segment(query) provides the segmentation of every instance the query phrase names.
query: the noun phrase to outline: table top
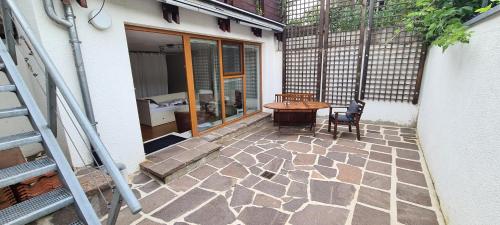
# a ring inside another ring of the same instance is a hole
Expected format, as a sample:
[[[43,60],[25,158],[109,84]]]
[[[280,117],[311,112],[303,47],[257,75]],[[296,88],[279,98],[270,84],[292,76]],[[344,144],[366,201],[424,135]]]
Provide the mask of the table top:
[[[272,102],[274,103],[269,103],[264,105],[263,107],[276,110],[314,110],[326,108],[329,108],[329,104],[324,102]]]

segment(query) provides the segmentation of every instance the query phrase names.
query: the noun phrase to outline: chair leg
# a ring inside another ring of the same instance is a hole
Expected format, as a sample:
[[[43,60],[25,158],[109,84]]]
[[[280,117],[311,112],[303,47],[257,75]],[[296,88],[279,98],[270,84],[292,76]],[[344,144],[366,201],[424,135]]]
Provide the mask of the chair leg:
[[[331,132],[331,116],[329,116],[328,125],[328,132]]]
[[[351,124],[347,125],[349,126],[349,132],[352,132],[352,128]]]
[[[333,139],[337,139],[337,123],[334,123],[334,124]]]
[[[356,128],[357,136],[357,140],[358,140],[362,139],[360,138],[360,134],[359,123],[356,123]]]

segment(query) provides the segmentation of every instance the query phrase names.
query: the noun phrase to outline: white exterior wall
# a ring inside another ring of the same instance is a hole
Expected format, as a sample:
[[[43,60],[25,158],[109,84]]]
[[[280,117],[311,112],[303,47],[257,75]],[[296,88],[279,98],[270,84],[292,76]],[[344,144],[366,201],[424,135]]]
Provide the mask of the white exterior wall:
[[[428,166],[432,175],[443,212],[449,224],[455,225],[490,224],[500,224],[500,137],[499,133],[500,99],[500,14],[498,13],[471,27],[473,35],[469,44],[459,45],[449,48],[444,54],[440,48],[434,47],[430,49],[425,67],[418,123],[418,133]]]
[[[366,104],[361,118],[364,122],[380,124],[395,125],[410,127],[416,126],[416,124],[418,113],[418,106],[411,103],[390,102],[386,101],[382,101],[364,100]],[[318,111],[318,116],[328,116],[329,111],[327,109]]]
[[[281,51],[277,51],[278,44],[272,32],[263,31],[263,38],[255,37],[249,28],[232,22],[231,27],[231,33],[223,32],[218,28],[215,17],[180,9],[180,24],[169,23],[163,19],[160,3],[154,0],[117,0],[107,1],[104,10],[113,18],[113,25],[109,30],[99,31],[87,23],[89,11],[100,7],[101,1],[90,0],[88,10],[74,4],[78,30],[81,41],[88,82],[100,136],[115,160],[126,164],[130,172],[138,169],[138,164],[144,160],[144,155],[129,58],[124,25],[130,24],[162,29],[258,42],[262,43],[263,95],[263,103],[274,101],[274,93],[281,92]],[[69,86],[73,89],[76,96],[80,99],[79,87],[72,54],[66,31],[48,19],[43,10],[42,1],[32,0],[36,22],[35,26],[39,27],[41,39]],[[54,1],[55,7],[62,17],[60,2]],[[79,161],[75,152],[71,151],[72,159],[77,165]],[[73,129],[72,136],[77,136]]]

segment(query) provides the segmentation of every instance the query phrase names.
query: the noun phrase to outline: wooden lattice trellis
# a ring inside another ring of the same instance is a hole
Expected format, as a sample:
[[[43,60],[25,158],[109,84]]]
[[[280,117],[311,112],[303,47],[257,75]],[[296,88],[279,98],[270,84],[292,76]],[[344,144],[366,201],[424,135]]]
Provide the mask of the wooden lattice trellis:
[[[321,93],[321,100],[334,104],[344,105],[353,99],[360,99],[405,102],[417,103],[426,51],[426,47],[420,35],[404,31],[401,24],[405,14],[412,9],[413,4],[408,1],[397,0],[288,0],[284,6],[286,28],[284,32],[284,53],[283,92],[314,93],[318,100]]]

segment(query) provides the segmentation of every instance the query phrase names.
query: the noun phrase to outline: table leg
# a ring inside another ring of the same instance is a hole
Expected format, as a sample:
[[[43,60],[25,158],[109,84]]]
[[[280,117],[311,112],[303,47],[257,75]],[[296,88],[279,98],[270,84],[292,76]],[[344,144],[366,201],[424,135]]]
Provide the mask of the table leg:
[[[280,134],[281,122],[280,124],[281,120],[279,110],[277,110],[278,114],[277,115],[278,131],[278,134]]]
[[[311,126],[311,130],[313,134],[313,136],[314,138],[316,133],[315,130],[316,118],[317,112],[316,110],[312,110],[313,118],[312,116]]]

